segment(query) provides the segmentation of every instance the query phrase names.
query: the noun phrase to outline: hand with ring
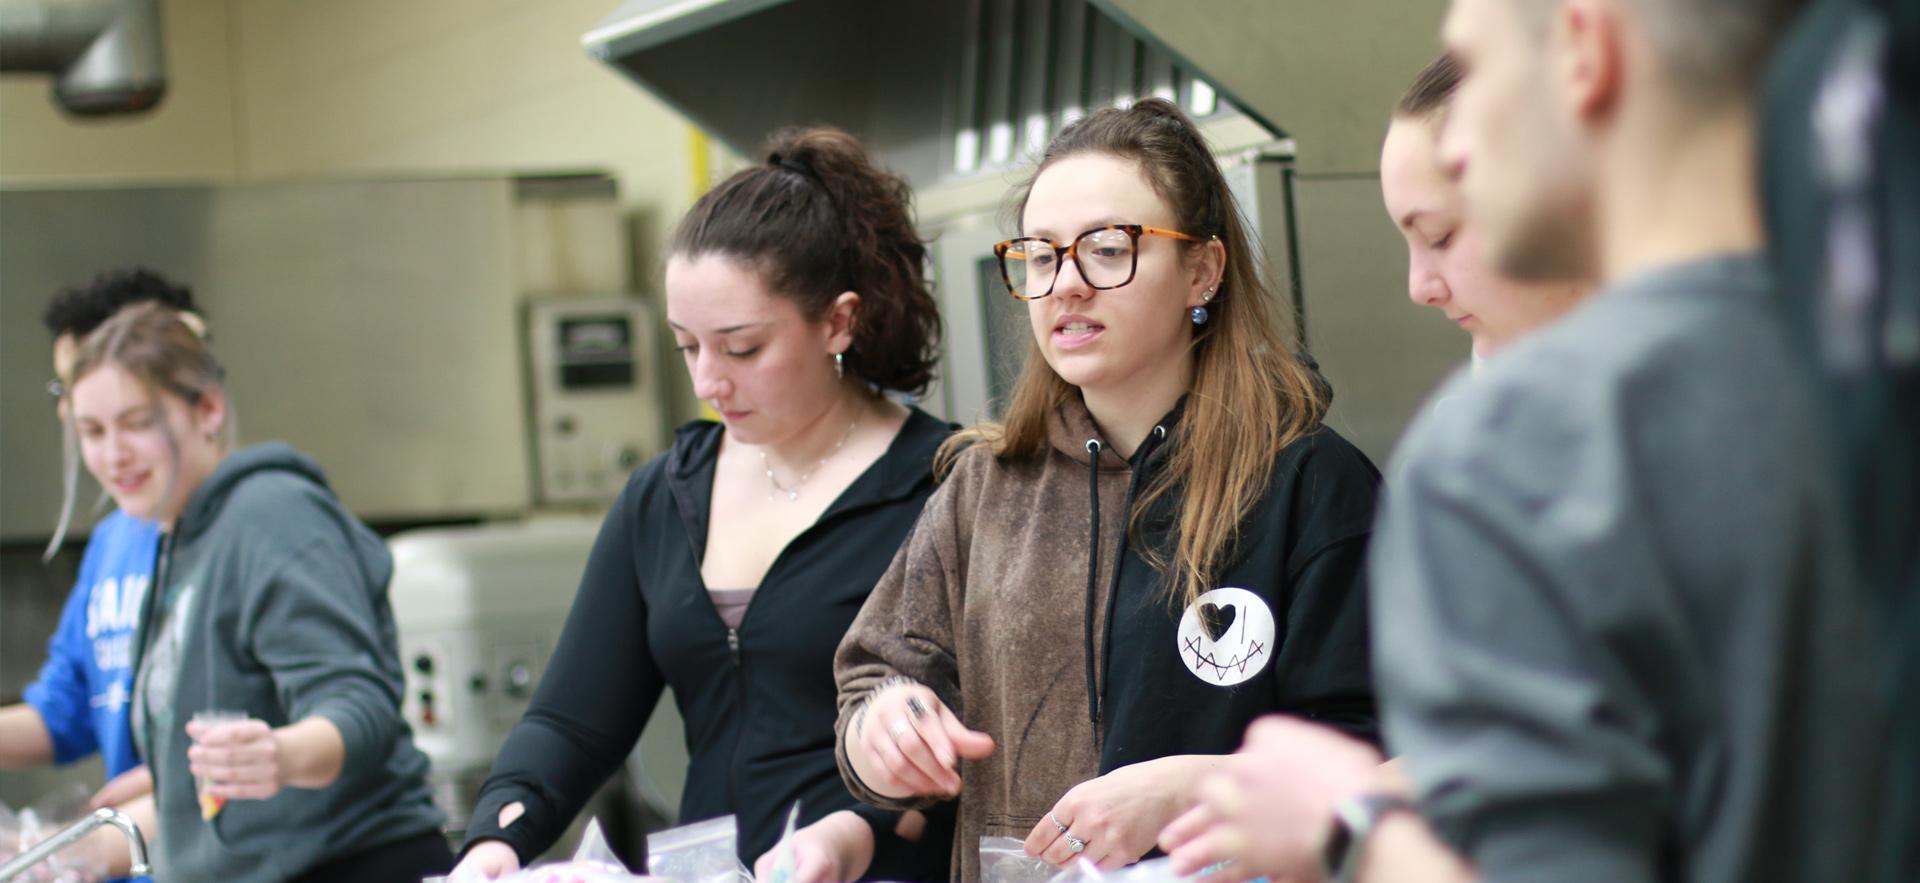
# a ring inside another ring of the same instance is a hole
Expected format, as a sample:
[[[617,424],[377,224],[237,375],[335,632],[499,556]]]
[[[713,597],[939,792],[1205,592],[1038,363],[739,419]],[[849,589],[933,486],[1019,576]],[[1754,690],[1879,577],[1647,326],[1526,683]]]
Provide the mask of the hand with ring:
[[[845,735],[849,759],[865,785],[887,797],[954,796],[960,792],[962,781],[958,771],[958,760],[986,757],[995,749],[990,735],[968,729],[926,686],[904,680],[886,684],[869,698],[864,708],[856,712]]]
[[[1086,842],[1072,834],[1068,826],[1061,822],[1053,812],[1049,811],[1048,818],[1068,845],[1070,852],[1075,855],[1085,852]]]
[[[1042,820],[1033,827],[1025,841],[1026,853],[1065,869],[1085,857],[1103,871],[1116,869],[1137,861],[1153,848],[1161,829],[1194,804],[1194,784],[1225,760],[1221,757],[1188,755],[1166,757],[1122,767],[1069,789]]]

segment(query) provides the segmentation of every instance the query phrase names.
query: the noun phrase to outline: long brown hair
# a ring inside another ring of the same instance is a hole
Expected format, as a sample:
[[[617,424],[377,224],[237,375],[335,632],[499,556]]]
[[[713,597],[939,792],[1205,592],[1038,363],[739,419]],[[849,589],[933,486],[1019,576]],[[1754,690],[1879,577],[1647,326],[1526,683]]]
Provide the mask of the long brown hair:
[[[1318,427],[1327,409],[1326,396],[1314,374],[1295,353],[1282,323],[1288,306],[1266,286],[1247,229],[1218,165],[1193,122],[1172,103],[1157,98],[1092,113],[1062,130],[1052,141],[1034,174],[1016,191],[1020,216],[1038,176],[1054,163],[1078,154],[1099,153],[1137,162],[1147,182],[1176,215],[1181,230],[1203,237],[1217,236],[1225,246],[1226,264],[1218,292],[1209,305],[1211,321],[1195,329],[1190,349],[1194,376],[1165,466],[1145,487],[1130,512],[1129,529],[1138,541],[1141,518],[1157,501],[1174,494],[1179,500],[1172,553],[1139,541],[1135,544],[1170,583],[1173,598],[1189,603],[1209,589],[1215,569],[1235,553],[1241,523],[1266,491],[1275,459],[1283,448]],[[1049,415],[1078,391],[1053,371],[1034,340],[1002,421],[979,424],[948,439],[935,462],[943,477],[964,448],[983,443],[997,459],[1037,459],[1047,455]]]

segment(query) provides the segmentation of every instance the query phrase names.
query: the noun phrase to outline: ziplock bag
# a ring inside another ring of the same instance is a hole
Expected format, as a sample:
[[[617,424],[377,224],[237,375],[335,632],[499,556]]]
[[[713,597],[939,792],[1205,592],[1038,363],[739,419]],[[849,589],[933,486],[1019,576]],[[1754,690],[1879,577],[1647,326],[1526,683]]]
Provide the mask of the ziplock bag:
[[[622,864],[609,847],[596,819],[589,821],[580,844],[571,860],[533,866],[489,881],[478,873],[461,873],[446,877],[428,877],[422,883],[636,883],[658,879],[633,874]]]
[[[753,883],[753,873],[742,865],[736,855],[737,830],[735,816],[730,815],[649,834],[647,840],[647,865],[649,875],[687,883]]]
[[[1023,840],[1011,837],[982,836],[979,841],[979,855],[981,875],[984,883],[1047,883],[1061,872],[1041,858],[1027,855]]]
[[[1225,862],[1210,866],[1192,875],[1178,876],[1172,872],[1172,859],[1164,856],[1110,871],[1101,871],[1091,862],[1083,859],[1054,876],[1048,883],[1185,883],[1203,878],[1225,866]],[[1252,883],[1265,883],[1265,878],[1259,878]]]

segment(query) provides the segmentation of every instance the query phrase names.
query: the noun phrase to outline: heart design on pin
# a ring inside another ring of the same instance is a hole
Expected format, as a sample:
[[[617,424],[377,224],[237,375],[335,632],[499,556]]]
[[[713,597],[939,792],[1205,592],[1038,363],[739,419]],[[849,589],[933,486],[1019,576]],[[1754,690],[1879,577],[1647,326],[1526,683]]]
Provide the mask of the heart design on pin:
[[[1231,627],[1238,615],[1238,608],[1230,603],[1223,606],[1205,602],[1200,608],[1200,618],[1211,641],[1217,642]]]

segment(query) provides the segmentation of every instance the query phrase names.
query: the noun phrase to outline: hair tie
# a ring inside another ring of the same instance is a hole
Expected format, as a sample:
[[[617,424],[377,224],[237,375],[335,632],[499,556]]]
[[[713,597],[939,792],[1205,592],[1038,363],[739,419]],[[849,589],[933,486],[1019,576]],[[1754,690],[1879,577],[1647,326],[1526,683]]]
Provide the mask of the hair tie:
[[[198,338],[205,342],[208,338],[208,330],[204,319],[196,313],[188,310],[176,310],[176,318]]]
[[[818,174],[807,164],[776,152],[769,156],[769,162],[773,165],[795,173],[819,183]]]

